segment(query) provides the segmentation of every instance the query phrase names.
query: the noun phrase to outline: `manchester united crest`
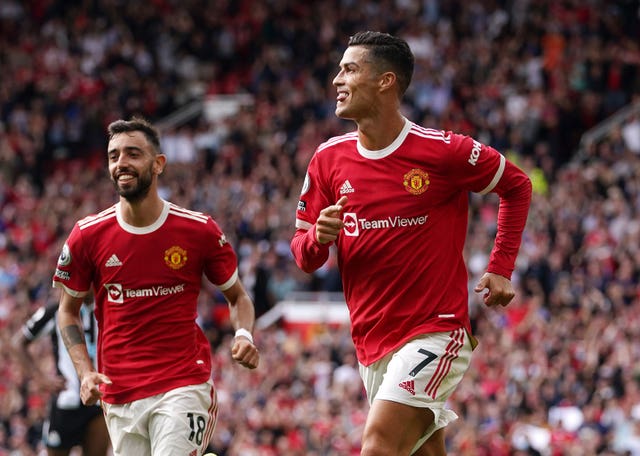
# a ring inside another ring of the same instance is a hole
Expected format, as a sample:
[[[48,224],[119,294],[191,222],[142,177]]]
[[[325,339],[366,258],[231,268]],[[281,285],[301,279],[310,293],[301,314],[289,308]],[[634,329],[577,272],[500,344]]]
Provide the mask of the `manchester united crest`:
[[[186,264],[187,260],[187,251],[177,246],[172,246],[164,252],[164,258],[166,265],[175,270],[182,268]]]
[[[405,174],[403,179],[403,183],[405,188],[408,192],[412,194],[417,195],[424,193],[427,189],[430,183],[429,176],[427,172],[420,169],[413,169]]]

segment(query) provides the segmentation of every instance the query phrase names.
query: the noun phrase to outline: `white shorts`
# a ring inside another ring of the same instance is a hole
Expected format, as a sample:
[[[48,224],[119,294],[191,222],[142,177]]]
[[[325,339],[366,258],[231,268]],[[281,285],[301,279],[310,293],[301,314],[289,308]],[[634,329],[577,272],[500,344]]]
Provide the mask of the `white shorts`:
[[[445,409],[445,403],[462,379],[469,367],[472,348],[469,338],[464,327],[453,331],[434,333],[418,336],[376,362],[368,366],[360,365],[360,372],[370,404],[379,399],[405,404],[413,407],[430,408],[434,414],[434,424],[414,447],[414,452],[437,430],[458,418],[453,411]]]
[[[113,448],[113,456],[162,456],[171,455],[200,456],[206,449],[211,439],[217,419],[217,402],[214,384],[210,382],[177,388],[164,393],[124,404],[113,404],[103,403],[106,421]]]

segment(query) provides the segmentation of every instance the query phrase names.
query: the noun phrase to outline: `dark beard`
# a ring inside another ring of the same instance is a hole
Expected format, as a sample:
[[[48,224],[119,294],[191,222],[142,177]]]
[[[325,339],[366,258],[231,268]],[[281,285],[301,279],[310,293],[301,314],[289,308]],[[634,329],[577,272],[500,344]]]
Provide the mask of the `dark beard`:
[[[143,175],[138,175],[137,178],[138,181],[136,185],[131,187],[125,188],[120,187],[118,183],[114,180],[116,190],[120,196],[124,198],[128,201],[133,203],[140,201],[146,197],[148,193],[151,186],[152,181],[152,177],[150,173],[146,173]]]

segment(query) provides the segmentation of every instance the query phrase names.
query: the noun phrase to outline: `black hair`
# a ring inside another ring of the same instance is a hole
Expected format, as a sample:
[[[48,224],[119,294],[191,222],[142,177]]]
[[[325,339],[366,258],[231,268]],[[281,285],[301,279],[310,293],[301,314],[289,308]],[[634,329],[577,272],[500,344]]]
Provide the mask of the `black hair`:
[[[159,132],[150,122],[143,118],[134,116],[129,120],[117,120],[108,125],[108,137],[110,141],[114,135],[127,132],[139,131],[143,133],[147,140],[153,147],[156,152],[160,152],[160,136]]]
[[[371,31],[362,31],[351,36],[348,42],[348,46],[363,46],[368,49],[374,65],[379,66],[382,71],[393,71],[397,77],[400,96],[404,95],[411,81],[413,73],[415,58],[407,42],[400,38],[386,33]]]

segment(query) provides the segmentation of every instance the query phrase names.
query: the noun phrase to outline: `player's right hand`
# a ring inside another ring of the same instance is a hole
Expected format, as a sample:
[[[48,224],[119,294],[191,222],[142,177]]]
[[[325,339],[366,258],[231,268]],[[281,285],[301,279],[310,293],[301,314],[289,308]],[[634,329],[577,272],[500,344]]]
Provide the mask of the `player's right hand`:
[[[344,226],[342,212],[347,202],[347,196],[342,196],[336,203],[321,210],[315,224],[316,238],[319,243],[326,244],[335,241]]]
[[[111,380],[106,375],[96,372],[89,372],[82,376],[81,382],[80,393],[81,399],[84,405],[93,405],[99,401],[102,397],[103,393],[100,389],[100,384],[112,384]]]
[[[255,344],[245,337],[241,336],[235,336],[231,351],[232,357],[233,359],[244,367],[251,369],[255,369],[259,365],[260,354]]]

